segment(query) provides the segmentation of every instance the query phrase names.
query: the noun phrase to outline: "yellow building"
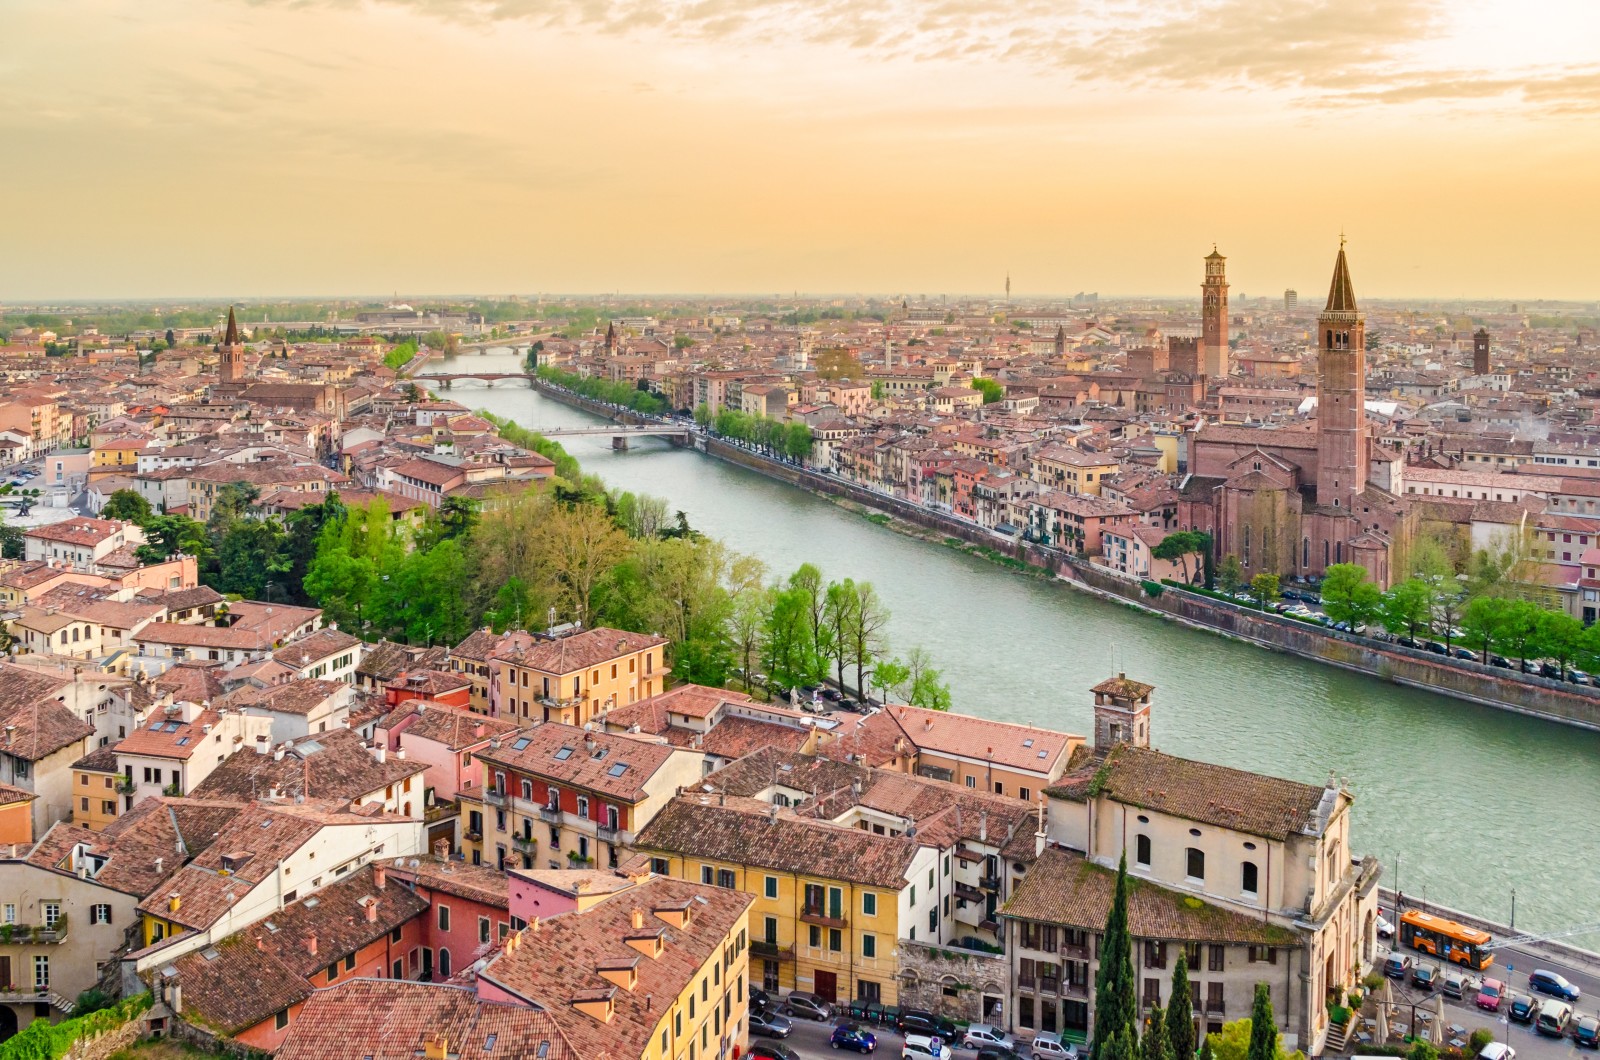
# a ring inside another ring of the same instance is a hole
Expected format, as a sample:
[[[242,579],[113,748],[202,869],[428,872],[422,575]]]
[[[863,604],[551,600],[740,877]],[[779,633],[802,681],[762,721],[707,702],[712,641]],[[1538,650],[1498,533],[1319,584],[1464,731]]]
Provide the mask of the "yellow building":
[[[940,921],[939,852],[906,834],[890,835],[802,816],[757,799],[703,794],[675,798],[637,837],[636,849],[650,857],[652,872],[741,892],[755,899],[750,908],[752,977],[767,992],[808,991],[834,1003],[861,999],[897,1004],[898,939],[938,939]]]
[[[490,713],[526,721],[556,722],[582,726],[607,709],[628,705],[664,691],[670,669],[665,662],[666,638],[602,627],[559,636],[538,636],[506,648],[491,659]]]
[[[1041,449],[1034,457],[1032,477],[1045,487],[1069,493],[1100,496],[1102,480],[1117,474],[1120,469],[1120,462],[1117,458],[1102,454],[1089,453],[1068,445],[1052,443]]]
[[[102,831],[117,819],[123,800],[131,801],[131,795],[125,796],[118,785],[124,779],[117,771],[116,754],[112,745],[99,748],[75,762],[72,767],[72,822],[95,831]]]

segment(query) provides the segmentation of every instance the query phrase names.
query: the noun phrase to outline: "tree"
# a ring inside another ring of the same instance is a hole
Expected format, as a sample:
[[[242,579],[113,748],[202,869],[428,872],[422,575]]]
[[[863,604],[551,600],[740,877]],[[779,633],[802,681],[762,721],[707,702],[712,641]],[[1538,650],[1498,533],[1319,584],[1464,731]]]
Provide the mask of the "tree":
[[[1536,653],[1542,657],[1555,660],[1561,669],[1561,677],[1565,680],[1571,660],[1578,657],[1582,649],[1584,628],[1581,622],[1563,611],[1543,610],[1538,616]]]
[[[1230,554],[1225,556],[1219,569],[1217,578],[1219,587],[1222,592],[1231,596],[1238,592],[1244,581],[1244,571],[1237,556]]]
[[[238,595],[246,599],[267,599],[269,585],[278,587],[283,593],[281,599],[288,600],[288,590],[282,587],[282,578],[291,568],[286,549],[286,535],[281,524],[275,520],[246,520],[237,521],[222,537],[216,555],[217,568],[211,585],[221,593]]]
[[[1504,625],[1501,634],[1501,642],[1506,653],[1522,662],[1539,653],[1535,650],[1538,644],[1538,630],[1543,609],[1529,600],[1518,599],[1510,601],[1506,609]]]
[[[870,582],[854,583],[856,600],[851,630],[852,640],[848,647],[848,659],[856,673],[856,689],[863,698],[867,697],[866,671],[888,646],[884,633],[891,615]]]
[[[1123,1028],[1112,1035],[1103,1048],[1099,1048],[1100,1043],[1096,1040],[1096,1060],[1139,1060],[1139,1051],[1134,1031],[1130,1028]]]
[[[980,377],[972,379],[972,388],[979,391],[983,396],[983,403],[988,404],[997,402],[1003,399],[1005,391],[1004,386],[995,380]]]
[[[1119,865],[1113,899],[1102,936],[1101,957],[1096,979],[1092,1060],[1120,1060],[1112,1043],[1117,1038],[1133,1035],[1138,1013],[1135,990],[1131,939],[1128,926],[1128,891],[1127,860],[1124,852]]]
[[[931,658],[922,646],[916,646],[907,654],[906,665],[908,671],[907,698],[909,704],[931,710],[948,711],[952,703],[950,689],[941,679],[941,671],[931,666]]]
[[[710,426],[713,420],[713,416],[708,405],[704,403],[700,403],[694,407],[693,414],[694,422],[702,428]]]
[[[886,702],[890,693],[903,688],[910,677],[910,670],[904,661],[897,659],[878,660],[873,672],[874,681],[880,691],[880,697]],[[1600,655],[1600,642],[1596,642],[1596,653]]]
[[[1459,584],[1452,580],[1440,580],[1434,584],[1432,614],[1436,629],[1443,638],[1447,648],[1452,646],[1466,603],[1466,597]]]
[[[1274,1021],[1269,985],[1265,983],[1257,983],[1255,987],[1251,1018],[1251,1030],[1246,1060],[1276,1060],[1278,1053],[1278,1031]]]
[[[1354,630],[1375,620],[1381,609],[1381,593],[1375,584],[1368,582],[1366,569],[1357,564],[1344,563],[1328,566],[1320,589],[1324,612],[1336,623],[1346,623]]]
[[[192,555],[203,562],[209,556],[211,548],[204,524],[184,515],[153,515],[142,525],[147,542],[135,549],[135,558],[145,564],[161,562],[177,554]]]
[[[810,653],[820,660],[825,660],[832,655],[832,646],[829,642],[830,632],[824,620],[826,592],[822,574],[819,568],[809,563],[804,563],[789,577],[789,587],[803,594],[810,640]]]
[[[1497,648],[1507,629],[1512,601],[1500,597],[1484,596],[1472,599],[1462,612],[1461,623],[1464,634],[1463,640],[1480,653],[1482,662],[1488,664],[1491,650]]]
[[[823,618],[828,630],[826,640],[831,658],[835,665],[835,682],[841,689],[844,684],[844,671],[855,637],[856,609],[858,600],[853,580],[847,579],[842,582],[830,582],[825,592]]]
[[[1144,1032],[1141,1039],[1140,1060],[1171,1060],[1166,1036],[1165,1013],[1160,1005],[1154,1005],[1146,1020]]]
[[[1172,979],[1171,993],[1166,1014],[1166,1033],[1168,1049],[1174,1060],[1192,1060],[1195,1048],[1195,1035],[1192,994],[1188,974],[1186,953],[1180,950]]]
[[[814,651],[814,642],[809,626],[809,608],[805,592],[795,587],[772,591],[763,632],[766,666],[770,679],[778,685],[790,689],[814,682],[822,671],[824,665]]]
[[[153,514],[151,505],[140,493],[131,489],[120,489],[113,492],[107,500],[100,513],[101,518],[111,520],[120,520],[137,523],[142,523]]]
[[[1250,584],[1252,596],[1256,599],[1260,607],[1264,609],[1280,598],[1279,575],[1264,572],[1256,575],[1252,578]]]
[[[0,529],[0,558],[9,559],[21,559],[25,556],[26,546],[24,532],[22,528],[10,525],[2,525]]]
[[[1384,626],[1390,633],[1415,638],[1419,629],[1428,627],[1431,623],[1433,606],[1436,594],[1433,588],[1420,577],[1413,577],[1394,586],[1382,596],[1380,617]]]
[[[1202,532],[1192,531],[1174,531],[1163,538],[1150,552],[1155,559],[1181,563],[1184,583],[1193,584],[1189,569],[1189,555],[1202,554],[1209,549],[1210,537]],[[1195,573],[1199,573],[1198,563]]]
[[[556,506],[544,528],[549,547],[550,565],[556,588],[557,606],[574,620],[588,626],[596,588],[608,571],[628,554],[627,536],[611,522],[603,509],[585,504],[572,506]]]
[[[803,422],[795,421],[784,426],[781,447],[785,456],[799,463],[810,456],[814,442],[813,435],[809,426]]]

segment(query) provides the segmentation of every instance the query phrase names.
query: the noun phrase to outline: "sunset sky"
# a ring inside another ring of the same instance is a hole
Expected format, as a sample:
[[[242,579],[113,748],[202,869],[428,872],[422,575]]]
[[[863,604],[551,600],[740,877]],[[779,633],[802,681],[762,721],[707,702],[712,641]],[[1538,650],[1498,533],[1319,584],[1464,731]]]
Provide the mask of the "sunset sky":
[[[1342,227],[1360,295],[1600,299],[1600,4],[1590,0],[256,0],[0,0],[0,303],[49,298],[557,292],[999,292],[1009,268],[1016,293],[1192,294],[1213,241],[1227,255],[1235,295],[1324,290]]]

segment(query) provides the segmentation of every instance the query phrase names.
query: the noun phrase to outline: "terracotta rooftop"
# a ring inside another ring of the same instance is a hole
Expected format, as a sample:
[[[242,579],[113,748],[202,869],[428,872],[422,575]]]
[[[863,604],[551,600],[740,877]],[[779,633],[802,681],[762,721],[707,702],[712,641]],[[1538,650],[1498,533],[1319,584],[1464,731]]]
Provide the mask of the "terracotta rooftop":
[[[307,980],[287,965],[274,952],[259,950],[249,932],[242,932],[179,959],[156,974],[164,979],[165,969],[171,966],[182,989],[182,1018],[204,1026],[224,1036],[234,1036],[309,998],[315,992]]]
[[[923,752],[990,762],[1008,768],[1050,774],[1056,766],[1063,763],[1075,745],[1082,742],[1081,737],[1025,725],[1003,722],[950,712],[929,710],[911,706],[891,706],[884,712],[891,715],[913,745]]]
[[[452,1054],[463,1057],[491,1057],[495,1060],[577,1060],[551,1015],[524,1006],[480,1001],[472,988],[397,980],[355,979],[316,992],[306,1002],[275,1055],[275,1060],[414,1060],[423,1053],[425,1040],[444,1038]]]
[[[387,755],[381,764],[353,729],[338,728],[296,739],[286,745],[281,759],[276,753],[262,754],[246,748],[226,758],[190,793],[197,798],[248,800],[266,796],[273,788],[286,797],[301,795],[324,799],[356,800],[374,794],[382,798],[387,787],[426,772],[426,763]],[[422,784],[415,784],[417,808],[421,807]]]
[[[488,746],[476,752],[476,760],[552,781],[562,786],[588,789],[629,803],[642,801],[646,796],[645,785],[677,750],[673,747],[557,723],[544,723],[503,737],[498,748]]]
[[[553,674],[566,674],[591,668],[667,643],[663,637],[601,627],[548,640],[539,640],[502,650],[494,656],[496,660]],[[669,670],[663,665],[655,674],[665,677]]]

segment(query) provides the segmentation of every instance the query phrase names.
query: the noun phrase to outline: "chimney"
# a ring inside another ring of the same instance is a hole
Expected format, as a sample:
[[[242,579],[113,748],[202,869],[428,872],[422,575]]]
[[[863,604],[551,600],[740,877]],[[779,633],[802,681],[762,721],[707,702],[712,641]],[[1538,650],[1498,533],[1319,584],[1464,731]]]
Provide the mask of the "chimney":
[[[313,933],[308,936],[306,943],[307,949],[310,955],[316,956],[318,952],[318,942],[316,934]]]
[[[157,857],[154,861],[154,867],[157,874],[161,873],[164,861],[163,857]]]
[[[987,810],[980,810],[980,817],[979,837],[981,842],[987,842]]]
[[[377,918],[378,902],[376,898],[372,898],[367,903],[365,907],[365,913],[367,922],[372,923],[376,922]]]
[[[381,744],[376,744],[370,748],[372,756],[378,764],[384,764],[386,761],[387,750],[385,746]]]
[[[182,1014],[182,990],[181,983],[175,979],[168,987],[166,1000],[168,1006],[176,1016]]]
[[[259,934],[255,938],[256,949],[261,952],[265,952],[266,948],[264,940]]]
[[[175,892],[169,896],[169,912],[175,913],[179,911],[181,906],[181,895]]]
[[[285,754],[285,749],[283,745],[278,745],[273,752],[274,761],[282,761]]]
[[[17,726],[13,724],[8,724],[4,727],[5,737],[5,745],[9,747],[13,745]]]
[[[424,1060],[448,1060],[448,1037],[442,1034],[430,1036],[424,1039]]]
[[[374,869],[374,884],[377,890],[381,892],[386,889],[386,880],[387,874],[386,867],[380,864],[375,864]]]

